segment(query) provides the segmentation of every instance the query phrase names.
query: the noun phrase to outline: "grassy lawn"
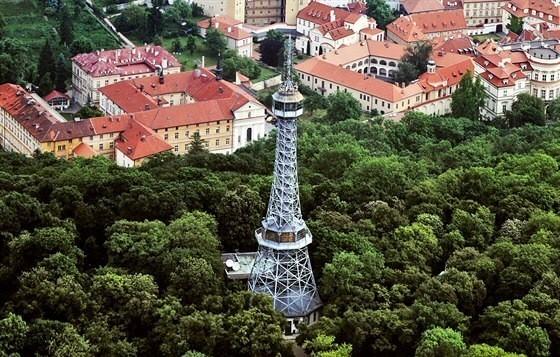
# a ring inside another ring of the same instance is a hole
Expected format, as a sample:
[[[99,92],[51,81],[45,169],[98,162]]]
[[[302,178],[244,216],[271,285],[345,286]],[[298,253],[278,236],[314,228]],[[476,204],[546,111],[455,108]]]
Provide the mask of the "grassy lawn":
[[[258,82],[269,79],[278,75],[280,73],[267,67],[262,65],[260,65],[261,71],[261,73],[259,77],[251,81],[254,82]]]
[[[205,67],[214,66],[216,63],[216,58],[211,55],[203,39],[198,37],[195,37],[197,48],[192,54],[188,51],[184,50],[179,53],[173,53],[173,46],[173,42],[178,38],[183,48],[186,46],[186,37],[175,37],[171,38],[165,38],[163,41],[163,46],[170,52],[174,54],[184,67],[185,70],[193,69],[198,66],[203,55],[205,58]]]
[[[29,54],[32,58],[37,59],[41,48],[48,37],[53,45],[58,45],[58,38],[56,34],[56,29],[60,26],[56,16],[48,17],[44,16],[42,6],[38,5],[40,0],[0,0],[0,13],[2,13],[7,23],[6,30],[6,37],[19,40],[26,48]],[[75,12],[75,8],[78,6],[74,0],[67,0],[66,3],[69,7],[74,20],[74,38],[82,36],[89,38],[94,44],[96,48],[104,48],[106,49],[118,47],[118,42],[85,10]]]
[[[492,39],[495,41],[499,41],[501,38],[498,34],[494,33],[489,33],[491,34],[479,35],[473,35],[472,37],[475,42],[480,43],[481,43],[488,39]]]

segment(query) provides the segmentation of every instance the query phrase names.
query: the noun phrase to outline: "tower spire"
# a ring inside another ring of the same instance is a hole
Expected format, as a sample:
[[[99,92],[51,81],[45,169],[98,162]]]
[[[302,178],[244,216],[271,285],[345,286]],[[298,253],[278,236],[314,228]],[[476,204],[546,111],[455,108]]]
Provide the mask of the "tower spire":
[[[297,165],[297,118],[303,114],[303,97],[292,79],[293,55],[292,40],[290,36],[286,42],[284,52],[285,56],[283,76],[283,82],[273,97],[273,112],[277,118],[277,136],[273,182],[266,216],[262,222],[262,227],[257,229],[255,233],[259,246],[257,256],[249,278],[249,289],[254,292],[264,293],[272,296],[274,307],[292,321],[291,333],[297,332],[297,322],[313,323],[317,317],[317,311],[322,304],[318,294],[309,258],[307,247],[312,242],[312,236],[302,217],[299,196]]]

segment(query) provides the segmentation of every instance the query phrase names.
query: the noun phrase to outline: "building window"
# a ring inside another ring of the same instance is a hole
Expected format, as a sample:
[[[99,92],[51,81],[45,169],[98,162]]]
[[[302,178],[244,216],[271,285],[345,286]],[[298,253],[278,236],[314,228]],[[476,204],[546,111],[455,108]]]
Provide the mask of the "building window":
[[[209,135],[210,130],[208,127],[206,130],[206,135]]]
[[[168,140],[168,134],[164,134],[164,140]]]
[[[178,152],[178,145],[175,145],[174,147],[174,151],[177,152]]]
[[[215,146],[219,146],[220,144],[220,140],[218,139],[216,139],[215,144]]]
[[[229,145],[230,143],[230,139],[228,138],[226,138],[226,145]]]
[[[546,98],[546,90],[542,89],[541,92],[541,98],[544,99]]]
[[[109,144],[109,148],[112,149],[114,147],[114,143],[112,140]]]
[[[188,139],[189,135],[189,131],[187,130],[185,133],[185,137],[187,137]]]
[[[179,137],[179,133],[177,132],[176,131],[174,135],[175,139],[178,139]]]
[[[252,128],[248,128],[246,132],[246,140],[247,142],[251,142],[252,140]]]
[[[100,143],[99,146],[99,150],[103,150],[103,143]]]
[[[220,132],[220,128],[216,128],[215,132],[218,133]]]

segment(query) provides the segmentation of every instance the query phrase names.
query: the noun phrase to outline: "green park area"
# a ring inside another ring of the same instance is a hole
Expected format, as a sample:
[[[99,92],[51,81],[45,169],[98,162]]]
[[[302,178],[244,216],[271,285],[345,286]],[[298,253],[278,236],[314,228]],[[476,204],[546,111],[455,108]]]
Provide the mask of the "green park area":
[[[18,40],[26,49],[33,60],[36,60],[41,49],[46,39],[51,39],[54,43],[58,43],[58,32],[59,22],[57,18],[57,14],[50,8],[46,8],[36,0],[2,0],[0,3],[0,14],[2,14],[6,23],[6,38]],[[85,10],[81,4],[74,0],[68,0],[64,2],[69,8],[73,21],[73,30],[74,38],[86,37],[91,41],[95,48],[112,48],[118,46],[117,40],[98,23],[94,16]]]

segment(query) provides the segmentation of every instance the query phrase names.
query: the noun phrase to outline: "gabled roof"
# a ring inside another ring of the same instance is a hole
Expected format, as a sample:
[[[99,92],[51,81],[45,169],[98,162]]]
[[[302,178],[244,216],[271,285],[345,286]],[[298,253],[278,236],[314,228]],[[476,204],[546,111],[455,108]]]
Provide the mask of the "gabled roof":
[[[140,47],[119,49],[79,54],[73,57],[72,60],[75,64],[92,77],[96,77],[114,75],[124,75],[154,72],[157,65],[165,69],[171,67],[180,67],[181,65],[177,59],[166,50],[160,46],[147,45]]]
[[[132,160],[137,160],[173,149],[170,145],[160,138],[152,130],[136,120],[130,120],[126,128],[115,142],[115,148],[120,151],[126,156]]]
[[[387,26],[387,30],[391,32],[406,42],[420,41],[426,39],[426,34],[443,32],[465,30],[467,26],[462,8],[455,10],[446,10],[426,12],[417,13],[410,15],[400,17]]]
[[[467,58],[460,62],[447,67],[439,68],[438,67],[434,73],[424,73],[419,77],[420,83],[423,87],[436,89],[439,87],[454,86],[458,84],[461,79],[468,71],[473,72],[474,66],[472,59]]]
[[[0,85],[0,107],[6,111],[36,139],[41,142],[44,141],[45,135],[51,126],[60,122],[53,116],[48,109],[44,107],[19,85],[6,83]]]
[[[445,8],[440,1],[434,0],[405,0],[400,3],[409,15],[410,14],[424,12],[443,10]]]
[[[318,25],[322,25],[331,21],[330,15],[332,10],[335,16],[335,20],[343,20],[352,13],[348,11],[340,8],[335,8],[317,1],[312,0],[307,6],[299,11],[296,18],[312,22]]]
[[[471,38],[467,36],[462,37],[457,37],[450,39],[445,40],[445,39],[438,38],[434,41],[433,48],[434,52],[441,51],[448,53],[456,53],[473,57],[477,54],[476,47]]]
[[[148,95],[138,87],[135,86],[133,81],[121,81],[98,89],[98,91],[108,98],[125,112],[130,113],[153,109],[158,107],[158,102]]]
[[[406,47],[402,45],[389,42],[383,42],[371,40],[368,40],[347,46],[343,46],[336,50],[325,53],[322,57],[323,60],[330,63],[338,65],[344,65],[357,60],[371,56],[385,58],[391,60],[399,61],[406,52]]]
[[[512,0],[503,7],[503,9],[519,18],[530,17],[542,18],[543,21],[551,22],[556,24],[560,24],[560,7],[556,5],[553,0]],[[542,12],[546,16],[540,17],[538,13]],[[548,19],[548,15],[552,16],[552,20]],[[533,9],[536,13],[534,16],[532,13]]]
[[[54,99],[58,99],[61,98],[66,99],[70,99],[68,98],[70,97],[65,94],[60,92],[55,89],[45,96],[44,95],[43,99],[48,102]]]
[[[73,154],[77,157],[90,158],[96,155],[96,153],[89,145],[82,142],[73,150]]]
[[[217,29],[227,37],[231,38],[235,40],[239,40],[252,37],[252,34],[241,27],[242,22],[227,16],[217,16],[201,20],[197,23],[198,27],[202,28],[207,29],[211,26]]]
[[[390,102],[394,102],[421,93],[423,89],[417,84],[412,84],[404,88],[401,88],[395,85],[379,79],[345,69],[337,65],[326,62],[316,57],[307,60],[295,66],[295,70],[324,79],[355,90]]]
[[[257,101],[251,95],[236,85],[224,80],[216,80],[215,75],[207,69],[203,68],[197,70],[168,74],[163,77],[163,83],[160,82],[160,78],[156,76],[152,76],[124,81],[118,82],[102,88],[100,90],[107,98],[127,112],[136,112],[146,110],[146,105],[151,107],[148,109],[158,108],[157,97],[174,93],[180,93],[188,95],[198,102],[213,100],[236,98],[236,102],[241,106],[250,101]]]

